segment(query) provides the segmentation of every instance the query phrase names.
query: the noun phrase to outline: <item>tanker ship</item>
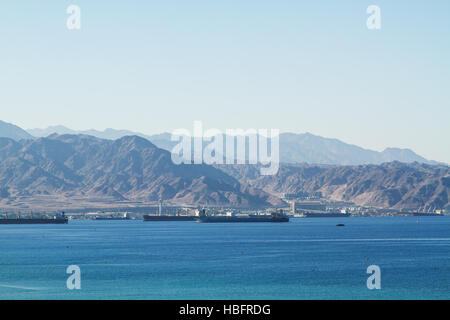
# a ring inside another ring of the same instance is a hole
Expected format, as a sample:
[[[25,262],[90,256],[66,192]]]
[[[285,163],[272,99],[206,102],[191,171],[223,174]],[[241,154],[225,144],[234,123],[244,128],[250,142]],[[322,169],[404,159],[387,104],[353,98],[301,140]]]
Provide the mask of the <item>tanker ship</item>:
[[[143,218],[145,222],[150,222],[175,221],[194,221],[194,216],[180,215],[144,215]]]
[[[328,211],[322,212],[316,212],[308,211],[310,212],[305,212],[301,215],[298,217],[313,218],[332,218],[336,217],[340,218],[345,217],[349,217],[352,215],[348,212],[343,212],[345,211],[337,212]]]
[[[34,218],[33,219],[32,214],[30,218],[23,218],[19,216],[16,218],[10,218],[6,214],[4,218],[0,218],[0,225],[6,224],[10,225],[23,224],[66,224],[68,223],[68,219],[63,212],[63,213],[60,214],[51,218]]]
[[[200,223],[264,223],[276,223],[289,222],[289,218],[284,214],[282,210],[279,210],[269,215],[234,215],[230,213],[226,215],[206,215],[205,210],[201,210],[200,215],[194,219]]]
[[[163,214],[162,211],[162,206],[163,204],[161,198],[159,201],[159,206],[157,214],[152,215],[148,214],[143,216],[143,221],[146,222],[165,222],[186,221],[194,221],[195,216],[185,215],[179,215],[178,213],[175,215]]]
[[[122,215],[124,216],[104,216],[96,217],[95,220],[107,221],[116,220],[130,220],[130,216],[126,213]]]

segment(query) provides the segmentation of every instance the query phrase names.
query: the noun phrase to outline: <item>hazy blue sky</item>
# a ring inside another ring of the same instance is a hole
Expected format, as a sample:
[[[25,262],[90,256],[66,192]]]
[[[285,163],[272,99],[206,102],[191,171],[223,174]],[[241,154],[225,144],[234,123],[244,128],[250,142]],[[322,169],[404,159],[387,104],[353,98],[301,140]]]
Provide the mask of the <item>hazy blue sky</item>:
[[[278,128],[282,131],[305,132],[336,138],[368,148],[379,150],[392,146],[412,149],[428,158],[450,162],[450,2],[417,0],[325,1],[248,0],[108,1],[93,0],[51,1],[0,0],[0,119],[27,128],[43,127],[60,124],[76,129],[104,128],[129,129],[149,134],[181,128],[191,128],[194,120],[202,120],[206,128]],[[366,9],[371,4],[380,5],[382,12],[382,29],[374,32],[366,28]],[[69,31],[66,27],[66,9],[71,4],[80,5],[82,26],[80,31]]]

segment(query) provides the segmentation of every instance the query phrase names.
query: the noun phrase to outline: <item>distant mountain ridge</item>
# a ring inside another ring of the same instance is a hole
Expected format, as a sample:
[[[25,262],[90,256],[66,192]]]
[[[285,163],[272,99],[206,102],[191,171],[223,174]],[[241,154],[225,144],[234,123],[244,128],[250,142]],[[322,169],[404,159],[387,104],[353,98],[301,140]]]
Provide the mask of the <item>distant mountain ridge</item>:
[[[148,140],[150,140],[151,136],[146,135],[128,130],[118,130],[109,128],[102,131],[97,130],[93,129],[89,130],[73,130],[64,126],[59,125],[57,126],[51,126],[44,129],[38,129],[40,128],[26,130],[29,134],[35,137],[46,137],[56,133],[56,134],[61,135],[68,134],[75,135],[80,134],[93,136],[101,139],[116,140],[126,136],[139,136]]]
[[[284,133],[280,135],[280,157],[284,163],[310,163],[338,165],[380,164],[385,162],[398,161],[408,163],[418,162],[429,164],[438,164],[438,162],[429,160],[416,154],[411,149],[388,148],[381,152],[365,149],[354,145],[348,144],[336,139],[325,138],[308,133],[302,134]]]
[[[429,164],[439,164],[439,162],[429,160],[417,154],[410,149],[388,148],[381,152],[365,149],[358,146],[345,143],[337,139],[326,138],[308,133],[301,134],[289,133],[282,133],[280,136],[280,161],[284,163],[305,163],[339,165],[380,164],[385,162],[398,161],[408,163],[418,162]],[[147,135],[131,131],[125,130],[106,129],[105,131],[89,130],[83,131],[75,131],[62,126],[56,126],[45,129],[32,129],[27,131],[32,135],[38,137],[42,137],[47,136],[53,133],[62,134],[85,134],[104,139],[118,139],[124,136],[131,135],[136,135],[147,139],[160,148],[170,151],[178,143],[171,141],[171,133],[164,133],[156,135]]]
[[[13,124],[8,123],[0,120],[0,137],[4,137],[12,139],[18,141],[24,139],[33,139],[34,137],[28,133],[28,132]]]
[[[365,149],[355,145],[348,144],[337,139],[324,138],[310,133],[299,134],[291,133],[282,133],[280,136],[280,161],[284,163],[301,163],[343,165],[378,164],[394,161],[398,161],[408,163],[416,162],[430,164],[443,164],[436,161],[430,160],[420,156],[410,149],[388,148],[381,152]],[[81,134],[93,136],[102,139],[114,140],[133,135],[141,137],[150,141],[158,147],[170,151],[178,143],[171,141],[171,133],[165,133],[153,135],[148,135],[128,130],[107,129],[103,131],[93,130],[78,131],[62,126],[54,126],[43,129],[30,129],[26,131],[14,125],[0,121],[0,137],[6,137],[18,141],[22,139],[32,139],[49,136],[55,133],[60,135],[67,134]]]

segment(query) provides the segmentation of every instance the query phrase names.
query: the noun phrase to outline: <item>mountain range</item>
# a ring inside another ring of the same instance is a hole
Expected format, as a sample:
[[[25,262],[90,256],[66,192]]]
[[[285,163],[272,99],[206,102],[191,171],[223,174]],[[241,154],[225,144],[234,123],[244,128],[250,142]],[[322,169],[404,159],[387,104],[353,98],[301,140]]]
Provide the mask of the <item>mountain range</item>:
[[[319,164],[342,165],[379,164],[394,161],[409,163],[417,162],[429,164],[438,164],[438,162],[426,159],[409,149],[388,148],[381,152],[365,149],[354,145],[348,144],[336,139],[325,138],[309,133],[300,134],[290,133],[282,133],[280,136],[280,161],[284,163],[306,163]],[[171,141],[171,134],[165,133],[154,135],[147,135],[140,133],[127,130],[123,130],[107,129],[103,131],[94,130],[78,131],[67,128],[63,126],[54,126],[43,129],[31,129],[27,131],[30,135],[37,137],[45,137],[53,133],[62,134],[80,134],[91,135],[103,139],[109,139],[114,140],[126,136],[134,135],[142,137],[150,141],[158,147],[166,150],[171,151],[177,142]]]
[[[170,152],[162,148],[171,149],[170,134],[163,134],[149,137],[152,141],[138,135],[127,135],[114,140],[111,135],[120,136],[129,132],[103,131],[112,139],[102,139],[92,135],[78,134],[51,134],[46,137],[34,138],[16,126],[0,122],[0,133],[11,135],[0,139],[0,208],[51,209],[98,207],[137,206],[154,203],[161,197],[166,203],[180,205],[206,205],[238,207],[261,207],[285,205],[281,199],[282,193],[320,192],[327,198],[354,202],[359,205],[398,208],[449,208],[450,188],[450,169],[448,165],[418,161],[411,163],[390,160],[393,155],[409,159],[417,156],[406,151],[398,152],[390,149],[383,153],[376,153],[332,139],[326,139],[309,134],[297,135],[284,133],[280,139],[280,148],[284,148],[282,159],[288,157],[293,161],[303,156],[303,163],[282,163],[277,174],[273,176],[260,176],[258,165],[176,165],[172,162]],[[342,162],[350,162],[351,158],[343,156],[346,152],[361,155],[353,160],[356,164],[341,165]],[[375,162],[386,161],[380,164],[366,164],[368,160]],[[318,163],[305,163],[319,160]]]
[[[28,205],[43,206],[49,201],[55,204],[79,202],[86,203],[156,202],[159,198],[178,204],[221,205],[250,207],[275,205],[281,203],[279,199],[238,181],[222,171],[208,165],[174,165],[170,153],[155,146],[147,140],[136,136],[129,136],[116,140],[106,140],[84,135],[54,135],[44,138],[16,141],[6,138],[0,138],[0,168],[1,204],[5,206]]]
[[[0,120],[0,137],[10,138],[11,139],[15,140],[30,139],[34,139],[34,136],[28,133],[28,132],[13,124],[8,123]]]
[[[319,192],[326,198],[341,201],[349,201],[359,205],[402,209],[433,208],[440,209],[449,208],[450,190],[450,168],[445,165],[431,165],[416,163],[409,164],[398,162],[392,162],[379,165],[338,166],[301,164],[294,165],[290,164],[283,164],[277,174],[273,176],[260,176],[258,166],[244,165],[221,165],[216,167],[239,180],[275,196],[280,196],[284,193],[294,194],[305,193],[309,194]]]
[[[410,164],[395,162],[376,165],[342,166],[298,164],[283,164],[276,176],[261,176],[257,165],[220,165],[215,167],[206,165],[174,165],[170,153],[157,147],[147,140],[136,136],[128,136],[113,141],[82,135],[54,135],[49,137],[17,142],[8,138],[0,138],[0,206],[7,208],[69,208],[102,206],[133,205],[154,203],[161,197],[168,203],[180,205],[204,205],[244,207],[282,206],[281,193],[320,192],[329,199],[352,201],[357,204],[383,207],[406,208],[430,207],[441,208],[448,207],[450,192],[450,168],[444,165]]]

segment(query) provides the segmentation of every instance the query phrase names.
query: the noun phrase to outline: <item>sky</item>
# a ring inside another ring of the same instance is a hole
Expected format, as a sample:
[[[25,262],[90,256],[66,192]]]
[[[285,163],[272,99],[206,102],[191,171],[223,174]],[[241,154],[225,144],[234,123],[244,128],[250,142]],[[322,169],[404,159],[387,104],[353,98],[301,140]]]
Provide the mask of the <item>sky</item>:
[[[388,147],[409,148],[430,159],[450,163],[450,4],[448,0],[423,1],[389,0],[317,0],[313,1],[263,0],[166,0],[162,1],[50,0],[45,1],[1,0],[0,5],[0,119],[28,129],[60,124],[76,130],[112,128],[133,130],[148,134],[167,132],[180,128],[192,129],[194,120],[202,120],[204,128],[233,129],[237,128],[278,129],[282,132],[309,133],[338,139],[367,148],[381,151]],[[378,5],[381,10],[381,30],[369,30],[366,25],[368,5]],[[65,11],[72,3],[81,9],[81,30],[69,30],[66,25],[69,14]]]

